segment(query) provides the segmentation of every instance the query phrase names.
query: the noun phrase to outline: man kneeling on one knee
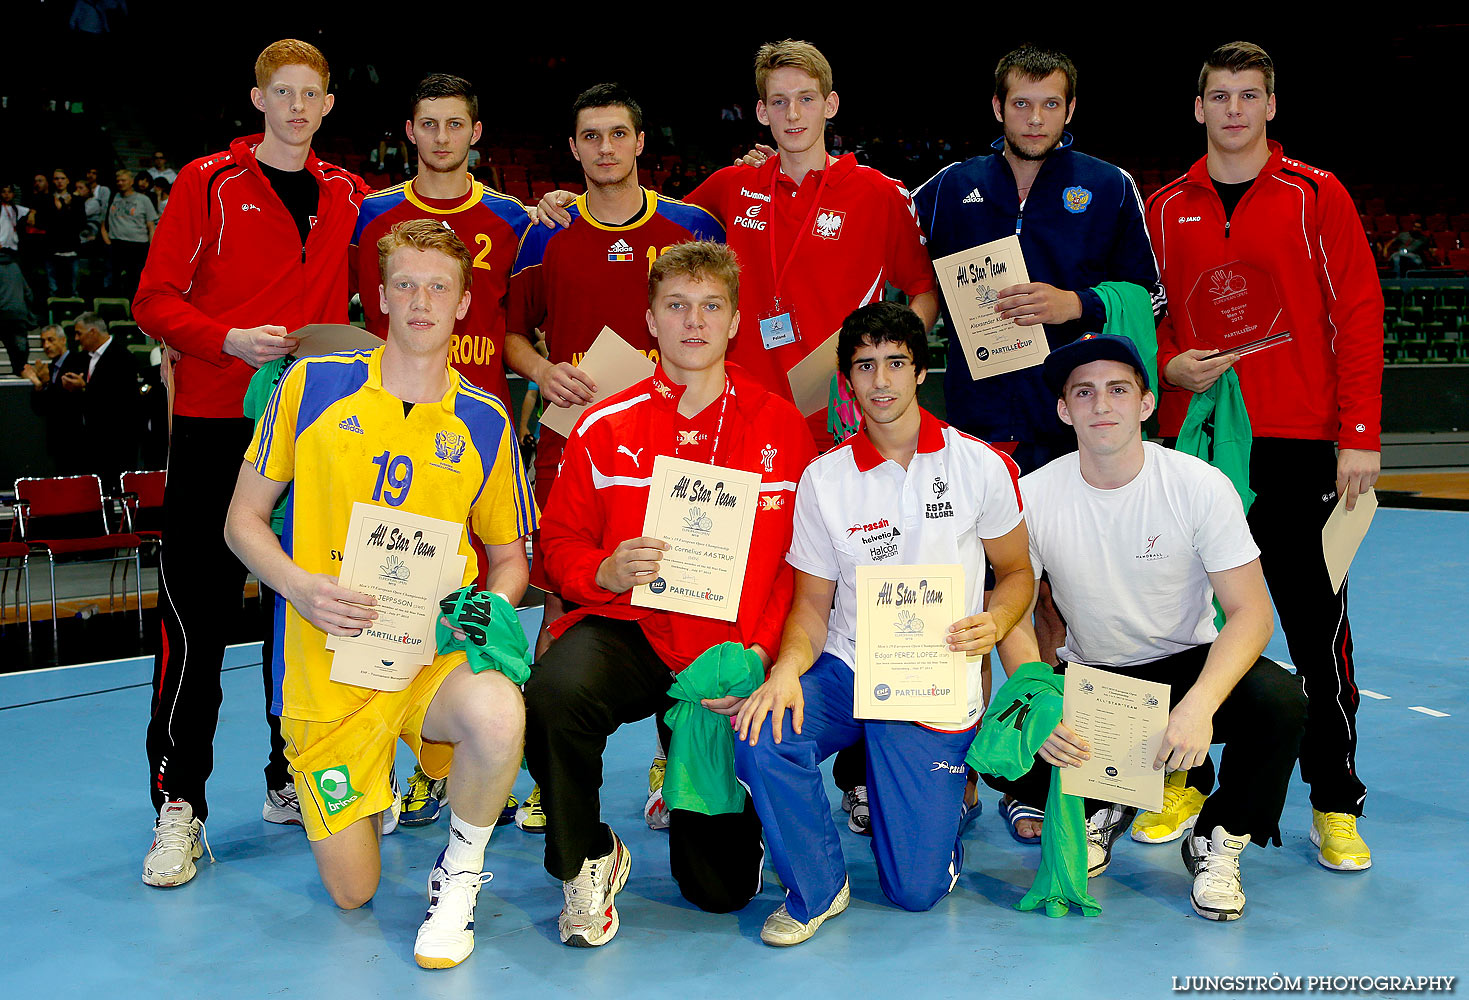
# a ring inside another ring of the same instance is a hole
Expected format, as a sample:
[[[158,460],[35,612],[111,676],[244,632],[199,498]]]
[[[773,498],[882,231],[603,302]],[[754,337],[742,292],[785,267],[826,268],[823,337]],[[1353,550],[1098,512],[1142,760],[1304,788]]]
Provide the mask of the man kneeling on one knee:
[[[985,443],[947,426],[919,406],[915,394],[927,371],[927,343],[922,322],[909,308],[884,302],[864,306],[847,317],[840,330],[837,361],[862,411],[862,431],[809,465],[797,490],[792,544],[787,560],[795,570],[795,597],[770,678],[740,707],[736,767],[754,798],[775,868],[787,890],[786,902],[766,920],[760,937],[770,945],[793,945],[808,939],[822,922],[846,909],[850,893],[842,853],[818,764],[858,740],[865,744],[872,842],[881,887],[890,900],[908,910],[927,910],[952,889],[962,866],[961,824],[967,772],[962,763],[982,711],[981,656],[1014,626],[1029,604],[1032,581],[1015,464]],[[858,565],[962,564],[969,612],[948,628],[949,648],[969,653],[967,720],[956,724],[854,719],[857,606],[856,573]],[[997,581],[987,611],[982,609],[986,558],[993,564]],[[944,504],[927,503],[938,493]]]
[[[1261,654],[1274,629],[1269,596],[1239,496],[1225,475],[1197,458],[1142,441],[1141,424],[1155,409],[1146,370],[1130,340],[1091,334],[1048,355],[1043,372],[1047,386],[1058,395],[1058,414],[1077,434],[1079,450],[1020,479],[1034,574],[1048,573],[1057,606],[1067,622],[1066,641],[1057,652],[1061,671],[1070,663],[1087,664],[1171,686],[1171,709],[1155,767],[1177,772],[1206,765],[1211,743],[1224,743],[1220,779],[1182,843],[1183,860],[1194,878],[1191,901],[1196,913],[1213,920],[1236,920],[1244,906],[1238,859],[1246,844],[1280,843],[1278,824],[1302,732],[1305,704],[1299,684],[1282,668]],[[1053,771],[1089,759],[1088,743],[1061,722],[1040,749],[1036,767],[1013,783],[985,776],[1028,805],[1043,806]],[[1106,870],[1122,810],[1089,802],[1089,875]],[[1000,647],[1006,666],[1037,659],[1034,634],[1026,621]],[[1215,595],[1227,619],[1222,631],[1215,628]]]

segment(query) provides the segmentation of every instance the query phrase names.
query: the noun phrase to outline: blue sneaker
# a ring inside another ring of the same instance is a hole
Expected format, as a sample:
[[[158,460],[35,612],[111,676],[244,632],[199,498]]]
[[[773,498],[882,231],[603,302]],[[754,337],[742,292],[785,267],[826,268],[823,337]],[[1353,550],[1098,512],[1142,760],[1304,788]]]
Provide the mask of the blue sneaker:
[[[415,766],[414,771],[408,782],[408,789],[403,799],[402,810],[398,821],[401,825],[410,827],[429,825],[435,823],[448,800],[446,779],[429,779],[419,767]]]

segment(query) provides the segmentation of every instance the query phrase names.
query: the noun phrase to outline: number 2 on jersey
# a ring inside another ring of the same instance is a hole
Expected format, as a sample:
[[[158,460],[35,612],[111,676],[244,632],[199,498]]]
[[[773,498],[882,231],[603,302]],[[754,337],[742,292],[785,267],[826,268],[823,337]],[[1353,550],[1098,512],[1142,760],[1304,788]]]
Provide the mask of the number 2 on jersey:
[[[386,451],[372,459],[372,464],[377,465],[379,470],[372,498],[374,502],[382,501],[393,507],[400,506],[406,498],[411,484],[413,469],[411,459],[405,455],[393,456]]]
[[[486,259],[492,251],[492,241],[489,235],[481,233],[475,235],[475,242],[482,245],[482,249],[474,256],[473,267],[493,270],[492,266]]]

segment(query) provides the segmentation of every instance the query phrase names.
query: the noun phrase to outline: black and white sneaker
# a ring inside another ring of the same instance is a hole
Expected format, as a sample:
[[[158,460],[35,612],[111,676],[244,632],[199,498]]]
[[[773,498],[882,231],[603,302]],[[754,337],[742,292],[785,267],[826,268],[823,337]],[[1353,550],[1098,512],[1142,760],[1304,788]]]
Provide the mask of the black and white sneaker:
[[[1216,825],[1209,837],[1189,835],[1184,837],[1181,850],[1185,865],[1194,878],[1190,901],[1196,913],[1209,920],[1228,921],[1240,918],[1246,899],[1243,892],[1238,858],[1251,839],[1249,835],[1237,836]]]
[[[1113,846],[1138,813],[1136,808],[1114,804],[1096,811],[1087,821],[1088,859],[1088,878],[1095,877],[1106,871],[1110,863]]]
[[[871,817],[867,786],[859,785],[844,793],[841,804],[843,810],[849,814],[847,824],[850,830],[858,835],[871,836]]]

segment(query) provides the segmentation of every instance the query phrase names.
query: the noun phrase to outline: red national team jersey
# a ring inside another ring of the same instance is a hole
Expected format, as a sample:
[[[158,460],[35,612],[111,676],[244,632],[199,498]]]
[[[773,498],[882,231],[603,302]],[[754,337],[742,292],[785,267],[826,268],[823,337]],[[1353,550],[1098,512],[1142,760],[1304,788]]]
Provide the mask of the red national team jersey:
[[[389,319],[380,309],[377,241],[397,222],[414,219],[432,219],[445,221],[474,254],[470,308],[464,319],[458,321],[450,345],[449,363],[470,383],[495,395],[509,408],[510,398],[504,363],[507,295],[520,241],[531,223],[521,202],[473,181],[466,197],[449,200],[423,198],[414,191],[411,180],[368,196],[363,202],[350,250],[352,288],[360,291],[367,328],[380,337],[386,337]]]
[[[570,208],[571,226],[554,230],[537,225],[525,236],[515,266],[509,301],[508,330],[531,337],[535,328],[544,331],[550,362],[577,364],[605,325],[656,362],[656,343],[647,331],[647,278],[654,258],[673,245],[694,240],[724,241],[725,229],[705,210],[646,191],[645,211],[627,225],[611,226],[594,219],[586,209],[584,194]],[[564,438],[544,427],[537,450],[537,496],[545,500],[559,463]]]
[[[723,223],[741,264],[741,334],[732,344],[728,359],[742,366],[772,391],[791,399],[787,373],[837,331],[847,315],[860,306],[880,300],[888,282],[911,296],[934,290],[936,283],[908,191],[897,181],[861,164],[849,153],[822,170],[809,172],[798,187],[779,167],[779,156],[772,156],[758,168],[741,164],[718,170],[687,197],[689,202],[706,208]],[[757,322],[772,311],[776,297],[776,274],[786,272],[779,291],[782,311],[791,311],[801,337],[795,343],[764,349]],[[810,418],[818,441],[829,440],[824,410]]]

